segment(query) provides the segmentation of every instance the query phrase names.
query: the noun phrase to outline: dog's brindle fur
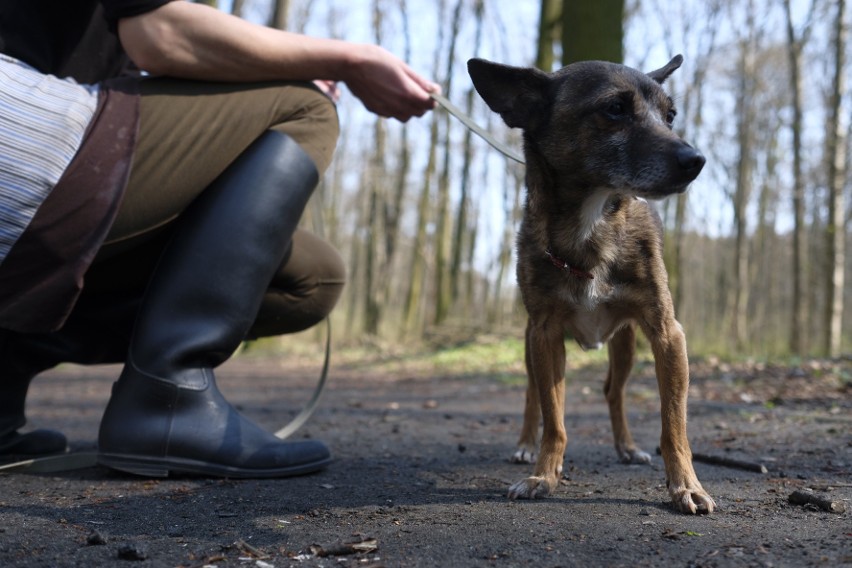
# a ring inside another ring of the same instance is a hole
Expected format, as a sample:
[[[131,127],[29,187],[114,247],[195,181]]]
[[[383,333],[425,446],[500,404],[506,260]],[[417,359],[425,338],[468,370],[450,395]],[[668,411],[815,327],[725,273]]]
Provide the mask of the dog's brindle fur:
[[[527,194],[518,240],[518,282],[528,314],[525,357],[529,382],[522,434],[513,461],[535,463],[535,474],[510,486],[509,498],[540,498],[553,492],[560,478],[567,437],[564,426],[565,334],[573,336],[583,348],[597,348],[608,342],[609,368],[604,390],[609,407],[616,450],[622,462],[649,463],[652,457],[637,447],[628,428],[624,406],[624,389],[635,358],[635,328],[641,329],[649,340],[654,354],[662,411],[661,449],[670,495],[677,508],[685,513],[712,512],[716,505],[695,476],[686,432],[688,365],[684,332],[676,320],[662,256],[662,226],[653,208],[645,201],[683,192],[704,166],[704,157],[672,132],[675,107],[660,85],[683,61],[679,55],[661,69],[646,74],[618,64],[602,62],[578,62],[553,73],[472,59],[467,66],[476,89],[492,110],[500,114],[509,127],[523,128]],[[536,459],[538,423],[544,419],[540,451]]]

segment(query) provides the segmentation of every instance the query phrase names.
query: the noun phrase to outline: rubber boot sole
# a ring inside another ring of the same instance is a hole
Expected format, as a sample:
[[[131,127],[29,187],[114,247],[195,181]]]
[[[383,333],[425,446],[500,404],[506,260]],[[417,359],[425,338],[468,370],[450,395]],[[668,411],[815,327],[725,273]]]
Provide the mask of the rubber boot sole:
[[[112,469],[145,477],[167,478],[171,475],[191,475],[209,477],[236,478],[241,479],[260,479],[294,477],[317,472],[326,468],[332,461],[331,456],[317,461],[278,468],[261,469],[243,468],[193,460],[177,458],[167,458],[101,453],[98,457],[98,464]]]

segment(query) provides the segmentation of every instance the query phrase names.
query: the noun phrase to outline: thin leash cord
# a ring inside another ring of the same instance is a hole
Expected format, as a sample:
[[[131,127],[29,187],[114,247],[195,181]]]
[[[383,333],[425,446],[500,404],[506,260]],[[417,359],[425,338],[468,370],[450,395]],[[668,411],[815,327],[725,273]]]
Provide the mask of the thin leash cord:
[[[525,163],[523,158],[510,148],[496,139],[490,134],[473,121],[474,120],[458,108],[445,97],[437,93],[430,93],[430,96],[437,102],[450,114],[456,118],[470,130],[479,136],[496,150],[505,156],[521,164]]]
[[[330,317],[326,317],[326,334],[325,357],[322,369],[318,383],[311,398],[299,414],[295,417],[285,426],[276,432],[275,436],[281,439],[286,439],[304,425],[316,409],[327,381],[330,363],[331,347],[331,324]],[[454,105],[445,97],[436,93],[430,93],[431,97],[436,101],[448,112],[459,120],[468,128],[505,156],[523,165],[525,161],[511,149],[497,140],[486,131],[479,126],[468,116]],[[314,212],[313,219],[315,231],[319,236],[324,237],[321,194],[316,193],[313,202]]]
[[[327,381],[331,354],[331,340],[332,332],[330,316],[326,316],[326,337],[324,361],[319,380],[311,398],[299,413],[287,424],[276,432],[275,436],[280,439],[286,439],[306,423],[318,406],[323,391]],[[313,221],[315,232],[321,237],[325,238],[325,234],[322,218],[322,205],[321,194],[315,192],[313,200],[313,206],[314,210]]]

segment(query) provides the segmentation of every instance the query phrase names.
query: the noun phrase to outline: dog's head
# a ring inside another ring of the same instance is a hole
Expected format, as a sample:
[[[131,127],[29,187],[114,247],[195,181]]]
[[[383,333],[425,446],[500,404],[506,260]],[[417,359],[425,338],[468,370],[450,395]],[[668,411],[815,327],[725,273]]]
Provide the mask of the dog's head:
[[[673,101],[660,86],[682,63],[682,57],[678,55],[662,68],[646,74],[622,65],[597,61],[577,62],[550,74],[534,68],[519,68],[477,59],[468,61],[468,70],[476,89],[491,109],[501,115],[508,126],[524,129],[527,164],[543,161],[562,178],[582,187],[604,188],[651,198],[658,198],[683,191],[697,177],[705,162],[704,157],[671,130],[676,113]]]

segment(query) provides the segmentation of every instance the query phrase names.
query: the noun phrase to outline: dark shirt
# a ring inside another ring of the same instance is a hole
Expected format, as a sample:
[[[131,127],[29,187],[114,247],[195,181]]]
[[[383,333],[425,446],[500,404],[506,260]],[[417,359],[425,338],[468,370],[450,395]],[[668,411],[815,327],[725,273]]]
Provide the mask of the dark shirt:
[[[81,83],[93,83],[120,75],[129,69],[129,61],[123,51],[116,33],[116,23],[120,18],[138,15],[154,9],[172,0],[0,0],[0,51],[27,63],[41,71],[61,77],[71,77]]]

